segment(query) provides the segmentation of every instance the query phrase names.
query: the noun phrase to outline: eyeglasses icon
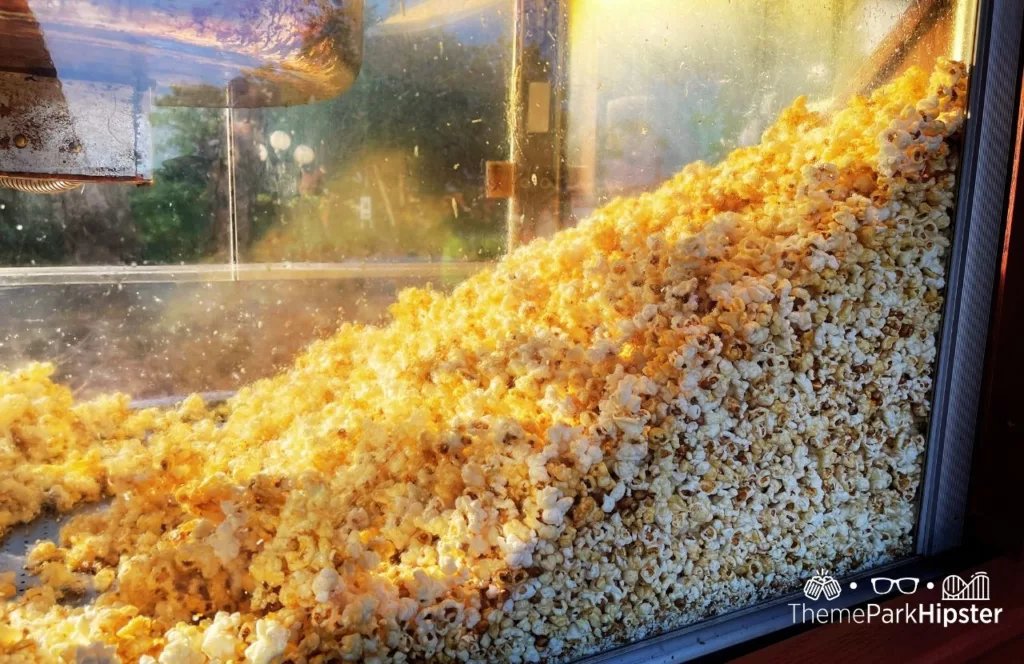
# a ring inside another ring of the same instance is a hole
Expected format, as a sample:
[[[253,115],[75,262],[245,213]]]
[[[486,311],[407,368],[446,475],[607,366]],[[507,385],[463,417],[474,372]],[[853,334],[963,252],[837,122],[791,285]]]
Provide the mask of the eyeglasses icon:
[[[909,577],[894,579],[883,577],[875,577],[870,580],[875,594],[884,595],[892,592],[894,587],[901,593],[906,595],[913,594],[917,589],[919,582],[919,578]]]

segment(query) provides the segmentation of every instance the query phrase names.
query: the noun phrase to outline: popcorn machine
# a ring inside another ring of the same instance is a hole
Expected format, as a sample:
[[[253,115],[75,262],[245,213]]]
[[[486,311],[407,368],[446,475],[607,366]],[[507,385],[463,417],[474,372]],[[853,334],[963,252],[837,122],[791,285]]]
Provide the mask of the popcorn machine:
[[[986,498],[969,490],[972,454],[984,467],[994,452],[977,442],[988,326],[1011,184],[1024,6],[997,0],[853,0],[711,3],[688,0],[367,0],[12,0],[0,3],[0,373],[0,660],[19,662],[671,662],[701,656],[792,625],[792,602],[833,609],[875,600],[901,586],[872,584],[873,577],[933,579],[956,569],[949,560],[1004,541],[977,515]]]

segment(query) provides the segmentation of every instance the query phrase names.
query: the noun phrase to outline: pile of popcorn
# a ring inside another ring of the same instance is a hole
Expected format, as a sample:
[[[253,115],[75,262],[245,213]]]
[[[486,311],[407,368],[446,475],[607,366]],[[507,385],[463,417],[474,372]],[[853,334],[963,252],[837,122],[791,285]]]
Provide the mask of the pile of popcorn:
[[[910,552],[942,298],[966,80],[964,66],[941,60],[931,76],[917,69],[827,118],[797,99],[756,146],[737,150],[718,166],[693,163],[653,193],[613,202],[576,227],[523,247],[446,295],[426,288],[403,291],[386,326],[344,325],[333,337],[316,343],[287,372],[244,388],[219,410],[192,396],[175,410],[132,412],[120,396],[76,406],[39,365],[0,377],[0,531],[53,509],[109,498],[109,508],[70,517],[57,543],[40,543],[28,557],[42,583],[0,605],[0,659],[12,662],[368,662],[562,662],[793,590],[821,567],[842,575]],[[0,579],[0,592],[13,596],[11,579]]]

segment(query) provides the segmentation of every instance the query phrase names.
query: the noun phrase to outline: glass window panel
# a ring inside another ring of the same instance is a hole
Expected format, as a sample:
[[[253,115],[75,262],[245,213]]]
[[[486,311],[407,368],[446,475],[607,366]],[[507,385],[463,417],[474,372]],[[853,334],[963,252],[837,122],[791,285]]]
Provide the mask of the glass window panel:
[[[508,159],[507,107],[513,50],[514,1],[494,0],[464,4],[447,2],[376,2],[367,4],[363,65],[358,79],[345,95],[325,103],[291,108],[234,111],[239,256],[242,262],[382,260],[482,261],[498,257],[504,246],[506,202],[485,197],[485,161]]]
[[[334,97],[346,90],[358,72],[362,29],[362,1],[334,0],[315,2],[304,0],[17,0],[4,4],[0,58],[4,70],[72,80],[102,81],[152,89],[166,104],[195,107],[287,105]]]
[[[762,133],[797,96],[806,95],[815,109],[826,111],[915,64],[929,69],[940,54],[963,59],[972,29],[970,3],[941,2],[921,3],[910,0],[843,0],[746,3],[740,12],[734,3],[709,3],[698,0],[649,0],[641,13],[632,4],[606,0],[576,0],[570,12],[568,172],[572,213],[579,217],[616,195],[632,195],[654,188],[685,165],[699,159],[714,164],[736,147],[758,143]]]
[[[437,273],[430,280],[422,277],[388,277],[328,279],[295,279],[183,283],[44,285],[0,288],[0,311],[16,313],[0,317],[0,369],[13,369],[29,361],[46,361],[56,364],[56,379],[71,386],[80,397],[118,391],[139,399],[235,389],[287,366],[297,352],[311,341],[329,334],[343,321],[378,322],[400,289],[432,281],[437,288],[451,284],[466,273]]]

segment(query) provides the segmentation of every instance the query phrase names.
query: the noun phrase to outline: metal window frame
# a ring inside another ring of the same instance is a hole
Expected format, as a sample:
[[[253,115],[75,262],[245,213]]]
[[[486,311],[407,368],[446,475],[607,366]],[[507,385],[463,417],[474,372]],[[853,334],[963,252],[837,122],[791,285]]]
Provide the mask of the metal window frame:
[[[1021,57],[1021,27],[1024,22],[1024,4],[1016,0],[984,0],[980,3],[974,63],[968,101],[968,121],[964,138],[958,200],[932,404],[932,412],[916,536],[918,554],[934,555],[953,549],[962,543],[972,456],[977,430],[989,320],[995,289],[1012,168]]]
[[[492,264],[485,261],[448,261],[411,259],[403,261],[399,260],[368,261],[243,263],[235,261],[224,263],[169,265],[105,265],[18,267],[0,268],[0,292],[5,288],[43,285],[157,283],[202,283],[276,280],[434,278],[444,275],[467,277]]]
[[[850,590],[849,583],[881,573],[915,576],[925,582],[960,569],[948,553],[962,545],[972,456],[976,436],[990,311],[994,296],[1011,175],[1021,67],[1021,27],[1024,23],[1024,4],[1016,0],[980,0],[968,103],[968,122],[963,141],[962,162],[945,304],[934,384],[931,419],[915,536],[916,556],[859,572],[843,579],[843,596],[832,602],[808,602],[798,591],[579,660],[588,664],[667,664],[686,661],[796,625],[791,604],[799,600],[810,608],[845,608],[877,599],[868,582]]]

